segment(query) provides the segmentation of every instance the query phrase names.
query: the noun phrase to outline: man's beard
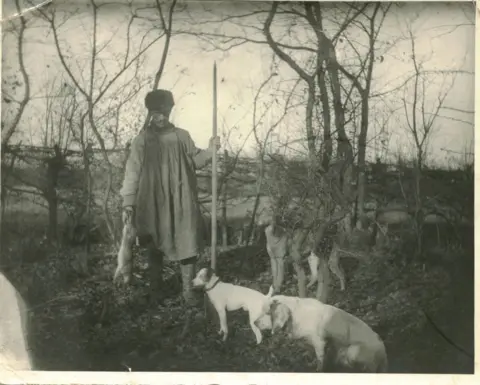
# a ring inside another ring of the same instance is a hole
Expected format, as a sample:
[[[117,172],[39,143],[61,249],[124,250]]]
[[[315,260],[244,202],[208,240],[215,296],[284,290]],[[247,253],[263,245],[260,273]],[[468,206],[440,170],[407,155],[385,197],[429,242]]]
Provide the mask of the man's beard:
[[[165,120],[161,122],[152,121],[153,124],[155,128],[160,129],[164,129],[168,127],[169,127],[169,121],[167,120]]]

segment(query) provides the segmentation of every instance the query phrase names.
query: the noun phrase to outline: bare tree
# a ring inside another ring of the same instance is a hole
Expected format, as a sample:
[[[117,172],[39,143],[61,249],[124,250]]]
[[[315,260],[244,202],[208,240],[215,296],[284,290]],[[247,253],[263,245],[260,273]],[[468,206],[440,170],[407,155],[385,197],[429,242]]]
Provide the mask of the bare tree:
[[[232,15],[218,17],[213,23],[226,23],[238,27],[243,33],[231,34],[221,31],[182,31],[181,33],[197,36],[215,49],[227,50],[247,43],[267,45],[283,64],[293,70],[304,87],[304,118],[301,125],[307,149],[307,157],[309,165],[305,183],[316,207],[330,206],[328,210],[324,210],[322,215],[328,225],[319,227],[325,229],[318,233],[318,240],[321,241],[327,227],[331,224],[328,218],[334,219],[333,224],[338,222],[337,215],[333,212],[341,213],[344,230],[348,233],[351,220],[351,208],[354,196],[352,189],[353,153],[351,141],[346,131],[345,114],[343,99],[345,95],[344,87],[342,83],[342,68],[336,57],[334,41],[367,6],[351,7],[343,15],[338,30],[331,36],[326,35],[324,25],[324,12],[331,14],[332,10],[318,3],[301,3],[287,4],[279,3],[254,5],[247,12],[238,7]],[[305,288],[305,276],[301,263],[296,263],[295,268],[299,277],[299,287]],[[333,138],[336,138],[336,157],[334,171],[329,171],[333,150]],[[321,101],[323,122],[315,117],[315,105]],[[324,133],[324,143],[318,140],[320,128]],[[332,112],[335,130],[331,129]],[[213,21],[205,20],[202,26]],[[249,37],[247,31],[253,32]]]
[[[36,171],[29,175],[24,173],[21,168],[17,170],[13,169],[13,161],[11,176],[15,184],[19,184],[23,187],[6,184],[4,188],[11,191],[42,197],[46,202],[49,214],[49,224],[47,230],[47,238],[53,242],[58,242],[58,208],[60,199],[58,193],[60,185],[61,172],[67,168],[67,159],[70,154],[69,148],[75,123],[80,109],[75,93],[68,89],[63,82],[53,81],[47,90],[43,124],[38,127],[43,135],[44,148],[37,148],[38,152],[28,148],[23,148],[19,145],[12,149],[12,161],[16,159]],[[24,187],[29,189],[23,192]]]
[[[257,121],[257,110],[258,100],[261,93],[263,89],[270,81],[273,77],[278,75],[275,73],[271,73],[266,80],[262,82],[255,95],[253,103],[252,126],[252,130],[255,136],[256,141],[259,148],[258,161],[258,175],[256,185],[256,194],[253,208],[250,220],[250,222],[245,239],[246,239],[247,245],[251,240],[251,238],[254,230],[255,220],[260,201],[261,187],[263,182],[264,172],[264,151],[265,146],[260,141],[258,137],[257,128],[259,121]],[[269,134],[273,128],[270,128],[266,136],[265,141],[268,140]],[[265,108],[263,115],[264,115],[269,111]]]
[[[262,89],[277,74],[274,72],[262,83],[257,92],[254,99],[254,107],[252,121],[253,132],[257,146],[257,173],[255,198],[249,226],[245,237],[248,243],[253,241],[254,229],[256,221],[257,213],[259,206],[265,178],[266,168],[265,160],[268,150],[267,145],[272,135],[287,115],[292,106],[292,96],[299,82],[297,81],[295,86],[291,90],[285,101],[283,112],[274,122],[269,118],[266,132],[263,135],[263,139],[260,135],[258,130],[260,120],[263,120],[265,115],[269,113],[273,104],[276,100],[276,96],[273,94],[273,99],[270,105],[264,105],[265,108],[261,117],[257,121],[257,107],[259,100],[259,96]]]
[[[25,35],[27,28],[27,18],[22,14],[19,0],[15,0],[15,4],[19,17],[13,20],[12,33],[16,34],[17,42],[17,54],[19,70],[21,77],[20,81],[14,75],[11,91],[14,92],[19,88],[23,87],[23,95],[18,101],[15,95],[4,88],[4,81],[2,84],[3,104],[8,104],[15,103],[17,107],[12,119],[11,123],[7,125],[3,120],[2,123],[2,146],[7,146],[21,119],[27,105],[30,100],[30,81],[24,60],[24,47]],[[19,25],[14,25],[17,20]]]
[[[368,40],[368,53],[363,58],[362,56],[348,38],[346,39],[361,61],[360,70],[357,75],[351,74],[347,69],[342,66],[339,67],[341,71],[353,84],[360,95],[361,101],[361,112],[360,133],[358,137],[358,155],[357,164],[358,168],[357,187],[357,204],[358,208],[355,219],[357,226],[362,223],[356,220],[364,217],[365,191],[366,149],[370,109],[369,104],[372,82],[374,65],[376,59],[375,45],[380,31],[391,4],[383,8],[381,3],[377,3],[373,7],[371,15],[367,14],[367,10],[361,12],[366,19],[367,23],[364,23],[359,17],[351,23],[367,34]],[[359,81],[362,76],[364,85]]]
[[[436,103],[432,106],[428,105],[429,94],[428,89],[435,86],[424,72],[422,67],[424,63],[419,60],[415,42],[415,37],[411,29],[408,32],[410,41],[412,65],[414,70],[413,85],[405,88],[402,103],[406,119],[406,130],[413,140],[414,146],[413,174],[414,186],[413,186],[414,198],[413,208],[411,208],[414,218],[414,222],[417,245],[416,251],[418,256],[423,252],[422,236],[425,212],[424,211],[424,198],[421,189],[422,174],[428,150],[429,141],[435,129],[435,123],[447,96],[453,85],[454,75],[451,81],[447,82],[448,77],[445,76],[436,99]],[[411,95],[411,99],[406,96],[407,92]],[[410,206],[407,198],[407,204]]]
[[[15,5],[17,12],[20,16],[8,22],[12,28],[8,31],[16,36],[16,47],[20,78],[19,80],[15,74],[9,83],[3,75],[2,78],[2,112],[1,130],[2,134],[1,151],[1,164],[2,168],[1,187],[1,196],[2,214],[5,209],[7,191],[5,188],[8,176],[14,165],[16,157],[13,154],[9,165],[5,164],[6,156],[9,151],[8,145],[20,122],[26,107],[30,100],[30,81],[24,60],[24,45],[28,22],[26,18],[21,12],[20,0],[15,0]],[[17,90],[23,88],[23,95],[17,100]],[[11,117],[7,111],[14,105]],[[7,29],[3,27],[3,34],[6,35]],[[2,62],[6,56],[3,54]],[[4,117],[7,116],[8,121]]]

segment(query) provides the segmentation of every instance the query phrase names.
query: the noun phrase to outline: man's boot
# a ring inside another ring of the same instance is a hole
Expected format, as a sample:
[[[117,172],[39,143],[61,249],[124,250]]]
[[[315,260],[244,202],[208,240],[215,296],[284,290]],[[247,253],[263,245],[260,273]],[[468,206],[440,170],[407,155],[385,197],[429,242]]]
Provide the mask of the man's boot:
[[[180,265],[182,280],[183,299],[185,307],[185,321],[181,336],[184,338],[190,329],[192,321],[194,317],[198,302],[196,294],[193,289],[192,281],[195,276],[196,258],[190,258],[180,262]]]
[[[154,244],[150,243],[147,248],[147,252],[149,267],[148,271],[150,288],[149,286],[148,300],[152,306],[162,305],[165,298],[165,294],[163,276],[163,264],[164,256],[162,252],[156,248]]]

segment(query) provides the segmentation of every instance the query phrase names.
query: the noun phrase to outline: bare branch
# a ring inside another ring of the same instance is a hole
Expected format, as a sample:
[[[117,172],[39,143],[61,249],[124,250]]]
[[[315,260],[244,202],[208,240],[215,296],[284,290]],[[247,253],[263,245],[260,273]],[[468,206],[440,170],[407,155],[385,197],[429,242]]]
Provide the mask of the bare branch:
[[[265,22],[264,27],[264,32],[266,36],[268,44],[277,55],[284,61],[294,70],[298,73],[300,77],[310,84],[312,83],[312,75],[307,74],[290,56],[281,50],[279,46],[274,40],[271,34],[270,30],[276,11],[278,7],[278,3],[273,2],[268,16]]]
[[[159,1],[157,0],[157,4],[158,10],[162,18],[163,27],[166,37],[166,39],[159,68],[155,76],[155,77],[152,89],[156,89],[157,88],[166,63],[166,58],[168,53],[172,32],[173,13],[177,0],[173,0],[169,10],[168,19],[168,25],[166,27],[163,19],[163,15]]]
[[[339,29],[334,35],[331,40],[333,41],[331,42],[335,42],[340,36],[357,17],[362,13],[363,13],[366,8],[366,7],[370,4],[366,3],[359,9],[349,18],[346,18],[346,19],[342,24]],[[349,7],[355,9],[354,5],[349,3]]]
[[[25,91],[22,99],[19,104],[17,112],[10,126],[6,129],[2,126],[2,147],[8,144],[20,121],[27,105],[30,99],[30,80],[26,68],[24,60],[24,54],[23,50],[24,46],[24,37],[27,26],[26,25],[26,20],[21,11],[19,0],[15,0],[15,3],[20,22],[20,27],[17,40],[18,48],[18,59],[20,70],[23,80]],[[2,155],[3,157],[3,150]]]
[[[442,109],[446,110],[450,110],[467,114],[475,115],[475,111],[465,110],[457,108],[445,106],[442,106]]]
[[[225,51],[231,48],[237,47],[248,43],[259,44],[263,45],[268,44],[268,41],[249,38],[242,36],[238,36],[218,33],[208,32],[180,31],[176,31],[176,35],[185,35],[194,36],[200,38],[209,43],[216,48]],[[315,53],[316,51],[310,47],[300,46],[295,46],[287,44],[281,43],[277,43],[278,47],[295,51],[305,51]],[[214,43],[210,40],[207,40],[207,38],[223,39],[222,44],[227,44],[231,43],[233,45],[227,48],[223,48],[219,45]]]

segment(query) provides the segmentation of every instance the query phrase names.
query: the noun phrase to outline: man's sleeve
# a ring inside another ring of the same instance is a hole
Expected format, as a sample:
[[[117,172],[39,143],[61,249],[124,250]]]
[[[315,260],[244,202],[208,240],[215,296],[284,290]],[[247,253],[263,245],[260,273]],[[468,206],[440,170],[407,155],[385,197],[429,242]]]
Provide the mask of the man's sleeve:
[[[188,132],[186,132],[187,140],[187,147],[190,154],[194,161],[196,168],[199,169],[203,168],[211,159],[212,156],[209,150],[203,150],[196,147],[194,142],[193,141],[193,140]]]

